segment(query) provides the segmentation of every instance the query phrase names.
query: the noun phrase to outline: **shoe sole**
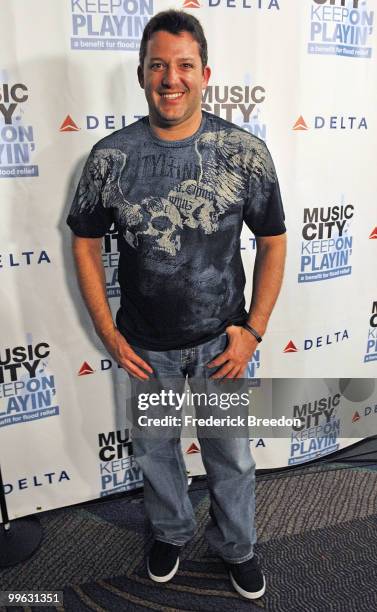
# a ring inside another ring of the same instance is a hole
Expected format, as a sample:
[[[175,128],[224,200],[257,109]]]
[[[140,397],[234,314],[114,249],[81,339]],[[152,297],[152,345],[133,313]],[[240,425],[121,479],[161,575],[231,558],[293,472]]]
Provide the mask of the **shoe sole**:
[[[263,588],[258,591],[254,592],[250,592],[246,591],[239,586],[233,577],[230,571],[229,573],[230,579],[233,586],[236,591],[245,598],[250,599],[257,599],[261,597],[262,597],[265,592],[266,588],[266,583],[264,575],[263,577]]]
[[[150,579],[156,582],[161,583],[167,582],[173,578],[177,571],[179,566],[179,557],[178,557],[175,565],[171,571],[166,575],[164,576],[157,576],[153,574],[150,570],[149,565],[149,558],[147,561],[147,568],[148,574]]]

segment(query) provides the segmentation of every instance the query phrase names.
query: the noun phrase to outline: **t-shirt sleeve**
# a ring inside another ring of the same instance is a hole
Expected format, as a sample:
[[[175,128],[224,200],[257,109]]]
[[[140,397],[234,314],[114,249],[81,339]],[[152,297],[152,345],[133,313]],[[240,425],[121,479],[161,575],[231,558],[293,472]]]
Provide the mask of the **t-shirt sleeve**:
[[[67,219],[67,223],[72,230],[74,234],[80,237],[97,238],[104,236],[109,229],[113,221],[113,208],[105,206],[104,189],[106,185],[108,174],[108,166],[106,155],[100,150],[92,149],[85,164]]]
[[[259,146],[254,148],[249,185],[249,194],[244,206],[244,221],[252,232],[257,236],[272,236],[281,234],[286,231],[284,220],[285,218],[279,185],[273,161],[266,145],[261,140]]]

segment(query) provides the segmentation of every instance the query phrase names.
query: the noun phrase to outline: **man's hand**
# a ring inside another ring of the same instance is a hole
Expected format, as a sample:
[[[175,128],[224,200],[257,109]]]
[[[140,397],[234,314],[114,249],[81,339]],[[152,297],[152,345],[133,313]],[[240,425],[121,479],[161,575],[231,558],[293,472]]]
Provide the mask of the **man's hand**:
[[[220,379],[224,378],[235,379],[243,377],[247,365],[256,349],[258,342],[247,330],[242,327],[231,325],[226,330],[228,337],[228,345],[223,353],[222,353],[206,366],[210,368],[222,366],[209,378],[214,379]]]
[[[153,374],[153,371],[149,364],[139,357],[128,343],[122,334],[115,328],[110,335],[102,339],[108,351],[113,357],[118,364],[130,374],[140,380],[148,380],[149,377],[146,372]]]

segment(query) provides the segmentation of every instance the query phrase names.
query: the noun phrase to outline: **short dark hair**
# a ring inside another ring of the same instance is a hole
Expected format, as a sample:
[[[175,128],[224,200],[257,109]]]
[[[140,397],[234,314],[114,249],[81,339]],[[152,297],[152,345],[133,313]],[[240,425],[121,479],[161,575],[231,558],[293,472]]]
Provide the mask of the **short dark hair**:
[[[183,11],[175,10],[171,9],[166,11],[159,12],[151,18],[145,27],[140,44],[139,57],[139,63],[142,69],[147,50],[147,43],[152,38],[153,34],[159,31],[166,31],[177,36],[182,32],[189,32],[199,45],[199,51],[203,68],[207,65],[208,57],[207,43],[202,26],[197,18],[190,14]]]

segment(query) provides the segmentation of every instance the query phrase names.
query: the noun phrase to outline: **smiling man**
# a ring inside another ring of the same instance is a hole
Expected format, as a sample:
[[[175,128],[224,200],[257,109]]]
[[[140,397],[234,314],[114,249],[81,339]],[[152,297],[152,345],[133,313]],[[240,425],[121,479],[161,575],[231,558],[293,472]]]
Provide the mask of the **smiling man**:
[[[208,66],[203,67],[201,58],[199,54],[198,43],[188,31],[182,31],[179,35],[164,31],[157,31],[148,43],[148,49],[142,49],[143,54],[143,64],[138,66],[138,74],[140,85],[144,88],[149,110],[149,118],[150,124],[155,126],[156,134],[169,140],[179,140],[195,133],[198,129],[202,120],[201,105],[197,102],[201,100],[202,91],[207,85],[210,75],[210,70]]]
[[[285,253],[285,232],[283,208],[273,162],[264,142],[223,119],[201,111],[201,97],[211,75],[207,62],[207,45],[201,25],[192,15],[172,10],[157,14],[147,23],[141,43],[138,78],[148,103],[149,115],[96,143],[87,161],[67,220],[74,233],[73,247],[81,290],[96,330],[110,354],[130,375],[135,394],[146,381],[174,380],[176,390],[182,390],[186,380],[240,379],[265,331],[282,282]],[[210,546],[226,562],[234,588],[245,597],[253,600],[263,595],[266,582],[254,555],[255,471],[247,434],[242,437],[207,437],[198,432],[203,461],[207,473],[211,504],[207,536]],[[149,429],[134,437],[134,456],[144,473],[144,500],[155,538],[148,560],[148,574],[156,583],[169,581],[178,570],[180,549],[195,533],[195,517],[187,492],[187,480],[180,442],[180,426],[172,426],[156,437]],[[107,300],[101,254],[101,239],[114,221],[119,235],[119,280],[122,301],[114,324]],[[240,234],[244,221],[255,234],[257,246],[250,310],[246,312],[244,296],[245,278],[240,251]],[[156,406],[150,416],[175,415],[175,407]]]

